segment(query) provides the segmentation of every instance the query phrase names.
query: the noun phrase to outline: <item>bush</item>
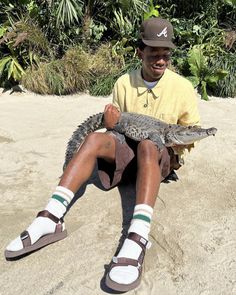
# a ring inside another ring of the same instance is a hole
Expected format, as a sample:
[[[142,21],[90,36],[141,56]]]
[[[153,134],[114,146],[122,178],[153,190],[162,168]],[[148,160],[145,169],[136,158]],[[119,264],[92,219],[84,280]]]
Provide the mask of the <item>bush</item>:
[[[69,49],[61,59],[46,63],[41,63],[38,67],[34,67],[26,72],[22,80],[23,86],[27,89],[40,94],[54,94],[58,95],[74,93],[88,89],[92,95],[109,95],[117,78],[123,73],[123,59],[119,56],[113,55],[112,50],[112,46],[109,44],[103,44],[95,51],[86,52],[80,48],[75,48]]]
[[[64,68],[65,84],[65,90],[66,88],[65,94],[74,93],[79,91],[83,91],[87,89],[88,89],[90,78],[92,74],[91,75],[90,64],[90,55],[83,50],[79,47],[75,48],[73,48],[68,50],[62,59],[62,63]]]
[[[223,69],[227,71],[228,71],[228,75],[226,76],[224,80],[219,81],[215,87],[210,90],[212,90],[212,94],[216,96],[227,97],[235,97],[236,95],[236,63],[235,54],[233,53],[228,52],[219,56],[212,61],[212,65],[211,65],[214,69],[219,68]]]
[[[94,79],[92,79],[90,85],[89,90],[91,95],[95,95],[95,96],[99,95],[103,96],[110,95],[112,91],[114,85],[117,79],[123,74],[134,69],[135,69],[140,66],[140,61],[139,59],[134,57],[133,59],[128,62],[125,66],[123,66],[119,63],[119,59],[117,60],[118,64],[114,62],[113,63],[111,58],[110,62],[111,63],[106,66],[107,71],[100,72],[98,69],[96,73],[101,73]],[[99,56],[100,50],[97,53],[98,57],[94,59],[96,60],[100,60]]]
[[[48,63],[41,63],[38,67],[34,67],[28,70],[24,76],[23,75],[22,83],[25,88],[31,91],[41,94],[52,94],[61,95],[74,93],[79,91],[83,91],[88,88],[90,73],[88,60],[88,56],[81,48],[77,48],[73,49],[69,49],[65,55],[62,59],[53,61]]]
[[[105,76],[111,74],[117,73],[122,67],[123,66],[122,61],[122,57],[117,55],[114,55],[112,51],[112,45],[109,43],[105,43],[107,44],[103,44],[94,52],[90,52],[90,69],[93,74],[97,77],[102,76],[100,75]]]
[[[95,96],[100,95],[109,95],[111,92],[114,84],[118,77],[119,77],[122,70],[122,58],[118,56],[114,56],[112,52],[112,48],[111,44],[107,43],[100,46],[94,53],[91,58],[90,69],[93,74],[93,76],[90,81],[89,90],[90,94]]]

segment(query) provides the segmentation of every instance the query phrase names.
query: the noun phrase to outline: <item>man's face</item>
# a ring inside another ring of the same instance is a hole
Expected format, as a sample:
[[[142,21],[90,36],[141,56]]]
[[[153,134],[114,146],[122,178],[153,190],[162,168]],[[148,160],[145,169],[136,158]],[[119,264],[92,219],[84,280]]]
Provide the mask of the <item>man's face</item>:
[[[158,80],[163,74],[167,67],[170,59],[171,53],[169,48],[159,47],[153,47],[147,46],[142,50],[138,49],[138,55],[139,57],[142,61],[142,71],[143,79],[150,82]]]

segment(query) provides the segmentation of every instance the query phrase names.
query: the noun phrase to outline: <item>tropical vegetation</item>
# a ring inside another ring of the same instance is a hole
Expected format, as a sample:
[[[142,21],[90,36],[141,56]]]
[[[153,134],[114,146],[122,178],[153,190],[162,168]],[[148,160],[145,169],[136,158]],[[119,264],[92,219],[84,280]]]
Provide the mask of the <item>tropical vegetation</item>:
[[[208,94],[236,97],[236,77],[235,73],[236,63],[235,53],[236,43],[236,0],[198,0],[194,1],[180,0],[149,0],[145,1],[137,0],[30,0],[2,0],[0,4],[0,87],[8,87],[20,83],[29,90],[43,94],[66,94],[89,90],[92,95],[106,95],[110,94],[115,81],[123,73],[137,67],[140,63],[136,55],[136,48],[139,37],[139,27],[143,19],[159,16],[170,20],[174,27],[175,40],[176,48],[173,53],[172,67],[177,71],[192,81],[194,86],[198,87],[203,99],[208,99]]]

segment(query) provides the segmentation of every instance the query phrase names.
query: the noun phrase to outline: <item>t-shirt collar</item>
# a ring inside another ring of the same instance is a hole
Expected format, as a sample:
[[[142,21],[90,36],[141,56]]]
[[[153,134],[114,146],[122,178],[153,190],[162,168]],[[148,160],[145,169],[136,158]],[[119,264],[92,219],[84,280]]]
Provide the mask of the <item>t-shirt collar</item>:
[[[149,91],[149,90],[145,84],[142,77],[141,70],[142,69],[139,69],[138,74],[138,84],[137,86],[138,94],[141,95],[147,91]],[[160,96],[159,95],[158,92],[158,88],[160,87],[163,82],[164,78],[165,77],[167,72],[168,72],[168,69],[166,69],[163,75],[158,82],[151,90],[156,97]]]

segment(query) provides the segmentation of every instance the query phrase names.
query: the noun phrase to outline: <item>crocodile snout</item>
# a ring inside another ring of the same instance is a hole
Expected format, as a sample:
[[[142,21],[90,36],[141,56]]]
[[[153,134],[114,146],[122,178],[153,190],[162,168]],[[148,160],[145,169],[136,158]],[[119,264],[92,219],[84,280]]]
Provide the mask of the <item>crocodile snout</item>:
[[[210,135],[216,136],[215,135],[217,131],[217,128],[213,127],[208,129],[207,130],[207,134]]]

